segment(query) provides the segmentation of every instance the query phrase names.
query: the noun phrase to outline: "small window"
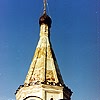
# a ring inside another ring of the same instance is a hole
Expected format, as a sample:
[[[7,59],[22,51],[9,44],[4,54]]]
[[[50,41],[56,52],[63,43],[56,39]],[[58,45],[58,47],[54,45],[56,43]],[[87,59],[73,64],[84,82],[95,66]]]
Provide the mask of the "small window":
[[[53,98],[49,99],[52,100],[53,100]]]

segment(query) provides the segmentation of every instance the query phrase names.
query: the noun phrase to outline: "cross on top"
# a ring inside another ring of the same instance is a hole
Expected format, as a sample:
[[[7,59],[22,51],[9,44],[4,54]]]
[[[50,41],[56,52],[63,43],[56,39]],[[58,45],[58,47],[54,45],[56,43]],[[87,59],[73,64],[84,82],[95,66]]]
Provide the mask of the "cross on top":
[[[43,0],[44,4],[44,13],[46,13],[46,0]]]

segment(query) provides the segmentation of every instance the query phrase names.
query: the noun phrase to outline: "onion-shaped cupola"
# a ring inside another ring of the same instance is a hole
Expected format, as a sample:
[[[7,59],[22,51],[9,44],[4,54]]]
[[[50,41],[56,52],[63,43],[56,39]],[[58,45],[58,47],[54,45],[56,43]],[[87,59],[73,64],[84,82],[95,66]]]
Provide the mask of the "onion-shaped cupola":
[[[50,29],[52,21],[51,18],[45,13],[47,12],[43,13],[44,14],[40,17],[39,22],[40,26],[43,24],[47,24]]]
[[[46,10],[46,0],[44,0],[44,11],[42,16],[40,17],[39,22],[40,26],[43,24],[49,25],[48,26],[50,29],[52,21],[51,18],[47,15]]]

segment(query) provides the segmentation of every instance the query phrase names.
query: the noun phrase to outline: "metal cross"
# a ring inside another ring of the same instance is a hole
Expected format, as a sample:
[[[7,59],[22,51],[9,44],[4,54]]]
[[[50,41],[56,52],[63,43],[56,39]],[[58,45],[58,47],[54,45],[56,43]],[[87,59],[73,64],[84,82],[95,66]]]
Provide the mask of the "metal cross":
[[[44,13],[46,13],[46,0],[42,1],[44,2]]]

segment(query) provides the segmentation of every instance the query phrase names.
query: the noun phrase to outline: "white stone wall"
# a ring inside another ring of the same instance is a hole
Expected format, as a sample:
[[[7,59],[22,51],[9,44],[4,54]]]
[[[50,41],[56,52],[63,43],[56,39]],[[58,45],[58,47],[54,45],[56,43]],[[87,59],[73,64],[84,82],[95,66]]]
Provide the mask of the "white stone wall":
[[[45,85],[35,85],[33,86],[23,87],[17,92],[16,96],[16,100],[23,100],[27,97],[30,97],[30,99],[28,98],[25,100],[30,100],[34,98],[36,99],[34,100],[41,100],[39,99],[44,100],[50,100],[50,98],[53,98],[53,100],[63,99],[63,87],[59,86],[55,86]]]

